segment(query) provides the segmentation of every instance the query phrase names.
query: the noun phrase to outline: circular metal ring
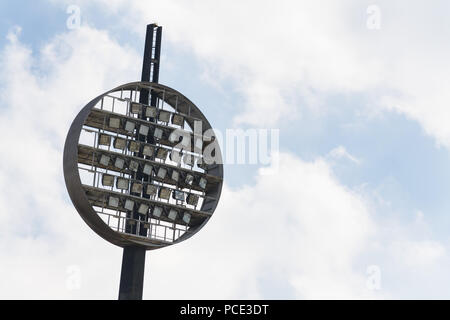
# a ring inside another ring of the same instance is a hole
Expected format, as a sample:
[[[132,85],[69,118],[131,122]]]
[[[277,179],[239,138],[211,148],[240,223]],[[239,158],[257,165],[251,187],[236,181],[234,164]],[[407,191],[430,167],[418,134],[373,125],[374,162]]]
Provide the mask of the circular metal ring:
[[[223,169],[221,151],[212,128],[205,116],[192,102],[179,92],[161,84],[146,82],[135,82],[120,86],[97,97],[87,104],[74,119],[67,136],[64,149],[64,177],[71,200],[83,220],[99,235],[106,240],[121,247],[134,246],[144,247],[148,250],[159,248],[186,240],[201,229],[208,221],[216,209],[221,194],[223,179]],[[138,101],[144,91],[159,101],[155,107]],[[94,135],[94,142],[89,146],[79,139]],[[215,161],[208,161],[203,153],[208,149]],[[129,184],[128,190],[120,189],[119,179],[122,185],[126,179]],[[184,143],[184,136],[188,137],[186,141],[193,142],[193,148],[187,148]],[[179,131],[185,135],[174,140],[173,135]],[[178,154],[180,163],[173,162],[171,156]],[[93,175],[92,184],[82,180]],[[189,158],[188,163],[181,161],[181,156]],[[197,124],[201,124],[201,132],[195,129]],[[142,149],[151,152],[144,155]],[[172,198],[167,199],[167,194],[171,194]],[[190,161],[197,159],[196,165]],[[170,152],[170,157],[163,158]],[[157,189],[158,193],[152,194]]]

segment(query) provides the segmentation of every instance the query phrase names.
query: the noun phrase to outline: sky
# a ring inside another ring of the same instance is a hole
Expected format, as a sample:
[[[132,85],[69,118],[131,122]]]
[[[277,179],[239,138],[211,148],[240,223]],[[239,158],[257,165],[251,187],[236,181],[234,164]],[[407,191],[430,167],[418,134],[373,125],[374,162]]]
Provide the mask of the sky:
[[[450,107],[449,1],[326,1],[231,1],[207,0],[178,1],[100,0],[0,1],[0,133],[2,143],[0,165],[0,299],[117,299],[119,284],[122,249],[102,240],[82,221],[70,201],[63,181],[62,156],[65,138],[73,118],[89,100],[117,86],[140,79],[146,25],[155,22],[163,27],[163,37],[160,82],[183,93],[200,108],[216,130],[279,130],[278,163],[236,164],[226,162],[223,192],[214,216],[198,234],[183,243],[147,253],[144,299],[448,299],[450,295],[450,196]]]

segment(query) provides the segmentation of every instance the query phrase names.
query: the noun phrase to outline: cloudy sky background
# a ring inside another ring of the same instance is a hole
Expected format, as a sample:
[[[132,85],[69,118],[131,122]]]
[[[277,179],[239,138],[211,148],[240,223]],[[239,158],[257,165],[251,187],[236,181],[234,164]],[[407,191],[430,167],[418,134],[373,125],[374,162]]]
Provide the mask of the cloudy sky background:
[[[227,128],[280,128],[280,164],[275,175],[264,165],[225,165],[225,184],[220,205],[207,226],[188,242],[147,254],[144,297],[148,299],[245,298],[303,299],[324,298],[450,298],[450,196],[450,107],[450,44],[449,1],[443,1],[255,1],[138,1],[111,0],[81,1],[0,1],[0,133],[2,144],[0,164],[0,298],[55,299],[117,299],[122,250],[100,239],[81,220],[68,198],[62,175],[62,152],[66,134],[73,118],[90,99],[116,86],[140,79],[146,23],[156,22],[163,26],[162,64],[159,81],[183,93],[199,106],[215,128],[224,132]],[[81,9],[81,27],[69,30],[67,8],[73,4]],[[380,11],[380,29],[373,29],[374,10]]]

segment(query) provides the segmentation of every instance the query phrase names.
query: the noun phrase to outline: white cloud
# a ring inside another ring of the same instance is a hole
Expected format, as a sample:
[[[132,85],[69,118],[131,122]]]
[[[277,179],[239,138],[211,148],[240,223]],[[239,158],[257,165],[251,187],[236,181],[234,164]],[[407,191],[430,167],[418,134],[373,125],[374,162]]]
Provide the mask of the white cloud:
[[[184,46],[193,53],[220,78],[228,78],[235,82],[234,89],[242,93],[244,97],[243,113],[235,118],[237,124],[277,126],[285,120],[298,120],[304,107],[332,110],[335,106],[326,106],[324,100],[329,95],[363,94],[370,98],[366,106],[368,114],[374,114],[373,107],[377,110],[395,110],[420,123],[427,134],[433,136],[439,144],[450,147],[450,112],[446,102],[450,100],[448,74],[450,69],[448,37],[450,32],[446,24],[447,1],[436,1],[431,4],[420,1],[378,1],[382,19],[380,30],[375,31],[367,29],[367,9],[369,5],[356,0],[311,2],[294,0],[229,2],[217,1],[114,1],[96,0],[103,9],[117,14],[120,24],[143,35],[145,23],[156,21],[163,25],[165,40]],[[83,6],[89,7],[93,1],[77,1]]]
[[[435,265],[439,263],[443,259],[446,257],[446,249],[441,243],[434,241],[400,241],[392,244],[391,251],[392,249],[392,255],[398,259],[408,267],[425,267]]]
[[[153,254],[156,258],[150,258],[149,295],[154,298],[234,298],[266,298],[270,297],[313,298],[346,298],[372,296],[366,289],[365,270],[356,270],[354,264],[355,260],[367,244],[374,230],[374,224],[364,203],[358,196],[340,185],[333,176],[326,162],[319,160],[309,163],[287,154],[281,154],[278,175],[258,175],[255,185],[233,190],[225,187],[219,208],[208,226],[187,243]],[[278,285],[289,289],[293,293],[269,292],[261,288],[270,280],[263,278],[269,269],[271,279],[277,279]],[[170,274],[171,280],[178,284],[176,293],[166,278],[155,275]]]

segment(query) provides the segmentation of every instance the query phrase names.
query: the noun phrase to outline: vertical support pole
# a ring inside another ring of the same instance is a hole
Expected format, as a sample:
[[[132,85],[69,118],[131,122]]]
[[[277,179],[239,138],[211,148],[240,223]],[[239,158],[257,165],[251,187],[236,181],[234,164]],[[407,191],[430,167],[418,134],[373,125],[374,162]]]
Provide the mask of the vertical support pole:
[[[119,300],[142,300],[146,249],[138,246],[131,246],[123,248],[123,254],[119,294]],[[161,50],[162,28],[154,24],[147,25],[141,82],[149,82],[151,77],[151,81],[157,83],[159,79],[160,56]],[[139,102],[145,105],[156,105],[157,97],[146,89],[140,91],[140,97]],[[142,236],[147,236],[147,230],[135,224],[134,226],[127,223],[125,232],[129,233],[138,234]],[[142,136],[137,133],[136,140],[146,142],[153,143],[153,137],[151,132],[148,137]],[[127,218],[132,217],[137,220],[142,220],[136,209],[131,213],[127,214]],[[138,180],[146,179],[140,167],[135,178]],[[141,119],[146,119],[145,114],[145,107],[141,115]],[[137,155],[142,158],[142,149]],[[154,47],[154,36],[156,28],[156,39]],[[143,219],[147,220],[147,216]]]
[[[132,247],[125,247],[123,251],[122,267],[121,272],[121,277],[119,293],[119,300],[142,300],[143,292],[143,285],[145,265],[145,261],[146,249],[138,246]]]

